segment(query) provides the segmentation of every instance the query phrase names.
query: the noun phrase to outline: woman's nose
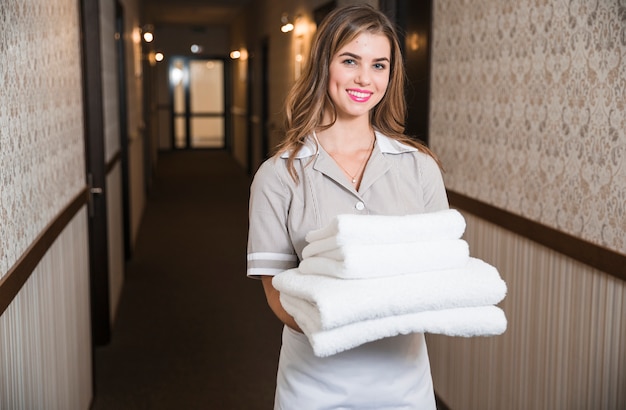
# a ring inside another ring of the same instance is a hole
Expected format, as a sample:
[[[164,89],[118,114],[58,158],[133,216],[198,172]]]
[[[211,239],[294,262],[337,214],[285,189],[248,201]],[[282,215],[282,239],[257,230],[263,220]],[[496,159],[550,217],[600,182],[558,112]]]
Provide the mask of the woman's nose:
[[[366,70],[360,70],[360,71],[355,79],[355,82],[360,85],[369,85],[371,82],[369,75]]]

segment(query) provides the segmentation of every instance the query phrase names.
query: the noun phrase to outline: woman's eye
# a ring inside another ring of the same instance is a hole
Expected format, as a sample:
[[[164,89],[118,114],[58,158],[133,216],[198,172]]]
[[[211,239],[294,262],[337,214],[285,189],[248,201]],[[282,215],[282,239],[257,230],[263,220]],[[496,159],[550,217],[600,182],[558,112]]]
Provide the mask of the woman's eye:
[[[344,59],[344,64],[348,65],[352,65],[356,64],[356,61],[353,59],[346,59],[345,61]]]
[[[379,63],[378,63],[374,65],[374,68],[378,70],[384,70],[386,68],[385,64]]]

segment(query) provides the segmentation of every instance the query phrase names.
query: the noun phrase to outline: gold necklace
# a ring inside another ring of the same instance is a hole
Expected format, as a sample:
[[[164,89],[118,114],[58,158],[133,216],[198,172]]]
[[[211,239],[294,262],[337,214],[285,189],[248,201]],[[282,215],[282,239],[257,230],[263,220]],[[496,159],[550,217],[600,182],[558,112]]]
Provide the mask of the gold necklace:
[[[350,178],[352,183],[356,184],[358,180],[358,176],[360,175],[372,153],[375,145],[375,138],[369,150],[369,151],[361,165],[355,174],[353,175],[345,169],[337,159],[329,152],[329,155],[333,158],[335,162]]]

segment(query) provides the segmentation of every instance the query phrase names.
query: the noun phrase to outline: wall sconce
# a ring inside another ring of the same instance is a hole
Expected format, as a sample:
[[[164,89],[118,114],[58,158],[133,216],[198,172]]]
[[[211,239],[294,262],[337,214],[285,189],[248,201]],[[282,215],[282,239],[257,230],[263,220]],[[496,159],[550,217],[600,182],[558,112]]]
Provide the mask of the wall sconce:
[[[149,43],[153,41],[154,39],[154,33],[153,35],[154,28],[151,24],[147,24],[142,28],[143,38],[145,42]]]
[[[292,31],[294,28],[294,24],[289,21],[288,14],[284,12],[281,16],[281,32],[286,33]]]
[[[412,32],[414,33],[409,34],[406,39],[407,45],[409,50],[413,51],[417,51],[420,47],[423,40],[424,39],[420,36],[419,36],[417,32]]]
[[[243,48],[242,49],[234,50],[230,52],[230,58],[234,60],[239,59],[243,60],[243,61],[247,60],[248,56],[248,52],[247,49]]]
[[[163,61],[165,56],[162,52],[156,51],[150,51],[145,57],[151,66],[154,66],[159,62]]]

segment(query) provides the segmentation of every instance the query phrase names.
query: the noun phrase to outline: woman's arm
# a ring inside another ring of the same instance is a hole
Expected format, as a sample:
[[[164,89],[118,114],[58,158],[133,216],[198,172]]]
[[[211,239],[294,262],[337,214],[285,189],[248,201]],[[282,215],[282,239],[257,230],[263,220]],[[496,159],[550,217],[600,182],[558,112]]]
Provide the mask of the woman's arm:
[[[425,161],[421,162],[420,172],[422,180],[422,186],[425,204],[425,212],[433,212],[448,209],[449,207],[446,190],[441,170],[435,160],[429,156],[425,156]]]
[[[261,278],[267,300],[267,301],[271,309],[278,318],[286,325],[294,330],[302,333],[302,331],[292,316],[288,313],[285,310],[280,302],[279,295],[280,297],[280,292],[273,286],[272,281],[273,276],[264,276]]]

